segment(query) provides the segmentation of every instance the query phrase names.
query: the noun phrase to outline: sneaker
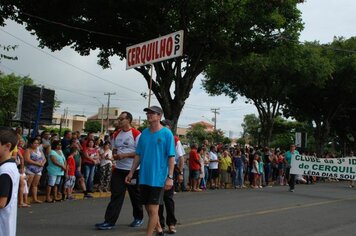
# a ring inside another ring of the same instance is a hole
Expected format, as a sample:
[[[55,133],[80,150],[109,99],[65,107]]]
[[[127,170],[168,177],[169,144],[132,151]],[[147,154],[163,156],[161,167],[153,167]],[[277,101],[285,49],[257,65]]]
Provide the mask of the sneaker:
[[[289,189],[289,192],[294,192],[294,189]]]
[[[128,226],[133,227],[138,227],[142,226],[142,225],[144,221],[143,219],[134,219],[134,221]]]
[[[156,236],[164,236],[168,235],[164,232],[166,231],[161,231],[163,232],[158,232],[157,231]]]
[[[111,223],[105,222],[101,223],[95,224],[95,227],[100,230],[109,230],[111,229],[116,225]]]
[[[84,199],[90,199],[94,197],[90,194],[85,194],[84,197]]]

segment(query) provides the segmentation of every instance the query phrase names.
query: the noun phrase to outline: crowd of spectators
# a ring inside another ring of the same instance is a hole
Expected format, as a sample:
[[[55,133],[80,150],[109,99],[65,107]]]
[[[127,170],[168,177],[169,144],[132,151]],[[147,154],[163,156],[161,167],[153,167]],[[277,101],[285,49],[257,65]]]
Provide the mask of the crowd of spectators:
[[[38,193],[45,193],[45,202],[52,203],[58,201],[69,200],[73,200],[73,190],[82,192],[84,198],[92,198],[91,194],[95,191],[106,192],[110,191],[110,182],[113,165],[116,165],[112,157],[111,144],[108,135],[102,138],[94,137],[94,133],[89,133],[84,137],[80,138],[80,132],[65,131],[62,139],[55,133],[44,131],[40,134],[31,138],[22,135],[22,130],[19,126],[16,130],[18,139],[18,144],[12,153],[12,157],[16,160],[20,174],[19,196],[18,207],[29,207],[34,203],[43,203],[38,197]],[[29,192],[32,197],[32,202],[29,202],[28,197]]]
[[[28,138],[22,135],[22,130],[19,126],[16,130],[18,137],[18,145],[12,153],[13,158],[17,161],[20,174],[19,199],[18,203],[19,207],[29,207],[34,203],[43,203],[38,197],[39,192],[45,193],[45,202],[51,203],[66,200],[74,200],[73,191],[82,192],[84,198],[92,198],[91,192],[109,192],[111,176],[115,165],[109,136],[95,138],[93,132],[81,137],[79,132],[65,131],[64,136],[61,140],[58,134],[45,131],[33,138]],[[290,164],[285,157],[286,151],[278,148],[274,149],[267,147],[261,148],[241,146],[231,147],[221,145],[210,145],[207,140],[201,145],[193,144],[185,158],[185,181],[175,181],[174,192],[185,191],[199,192],[209,189],[221,189],[232,188],[236,189],[249,188],[258,189],[275,185],[288,186],[290,177]],[[311,184],[326,179],[309,176],[294,176],[297,183]],[[32,203],[28,199],[28,194],[32,195]],[[329,158],[333,156],[329,153],[325,157]],[[350,187],[354,186],[353,182],[350,182]]]

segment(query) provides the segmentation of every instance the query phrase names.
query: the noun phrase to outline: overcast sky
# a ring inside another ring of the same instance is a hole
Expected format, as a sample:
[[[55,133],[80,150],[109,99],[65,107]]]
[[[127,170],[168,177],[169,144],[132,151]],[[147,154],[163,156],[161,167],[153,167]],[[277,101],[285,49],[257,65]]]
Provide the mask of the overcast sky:
[[[38,84],[42,84],[47,88],[54,89],[58,98],[62,103],[62,107],[56,112],[63,113],[64,109],[68,108],[70,114],[83,114],[87,116],[95,115],[99,106],[107,103],[107,96],[103,96],[105,92],[116,92],[111,101],[111,106],[129,111],[137,118],[146,119],[145,114],[142,110],[147,106],[148,101],[139,94],[144,92],[148,93],[147,85],[141,74],[132,69],[125,70],[125,61],[120,61],[118,57],[111,58],[112,69],[103,70],[98,64],[95,50],[90,56],[82,57],[69,47],[56,52],[38,48],[36,38],[25,30],[23,26],[8,21],[5,27],[0,28],[0,45],[20,45],[13,54],[20,58],[16,61],[3,60],[0,65],[0,70],[6,73],[14,73],[21,76],[28,75]],[[305,29],[301,34],[301,41],[312,41],[316,40],[325,43],[331,42],[334,36],[343,36],[347,38],[356,35],[356,0],[308,0],[303,4],[299,5],[305,25]],[[238,137],[242,131],[241,125],[244,115],[257,112],[254,106],[245,103],[245,99],[241,98],[232,105],[229,98],[224,96],[213,97],[209,96],[202,90],[201,81],[203,77],[199,76],[195,83],[181,115],[178,126],[186,127],[191,123],[203,120],[212,122],[213,114],[210,108],[220,108],[217,118],[217,128],[224,130],[228,136],[231,131],[234,137]],[[151,104],[158,105],[157,100],[153,98]]]

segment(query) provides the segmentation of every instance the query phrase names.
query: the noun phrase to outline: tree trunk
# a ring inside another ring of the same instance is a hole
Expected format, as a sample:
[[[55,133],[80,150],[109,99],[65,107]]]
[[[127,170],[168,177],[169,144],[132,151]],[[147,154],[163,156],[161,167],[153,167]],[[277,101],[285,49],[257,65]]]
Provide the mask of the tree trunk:
[[[330,132],[330,122],[327,120],[323,121],[314,122],[316,123],[315,133],[314,131],[315,136],[316,148],[316,153],[318,157],[322,157],[324,149],[325,142],[326,142]]]
[[[152,82],[152,91],[155,95],[164,112],[165,119],[169,119],[174,123],[174,127],[172,127],[172,132],[176,133],[177,124],[186,99],[188,98],[194,82],[197,77],[203,70],[203,63],[196,63],[192,62],[184,68],[185,74],[182,73],[183,70],[181,66],[182,62],[181,58],[170,60],[154,64],[154,68],[156,73],[156,77]],[[135,68],[144,76],[149,88],[150,84],[150,79],[149,66]],[[171,88],[174,82],[174,88],[173,97],[172,95]]]

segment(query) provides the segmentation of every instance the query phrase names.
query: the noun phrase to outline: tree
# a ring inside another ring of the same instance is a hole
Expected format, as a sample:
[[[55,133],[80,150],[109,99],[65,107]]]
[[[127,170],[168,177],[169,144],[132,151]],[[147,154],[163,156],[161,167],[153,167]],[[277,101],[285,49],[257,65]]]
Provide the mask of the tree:
[[[7,54],[9,51],[13,51],[19,46],[17,45],[1,45],[0,43],[0,49],[4,51],[4,53],[0,53],[0,63],[2,59],[12,60],[16,60],[19,58],[16,56],[10,56]]]
[[[299,120],[312,122],[314,126],[314,135],[316,143],[316,150],[318,155],[322,154],[324,145],[329,139],[332,128],[332,124],[338,116],[346,116],[351,117],[352,110],[355,106],[356,78],[356,54],[353,52],[356,48],[356,37],[348,39],[340,38],[335,38],[332,43],[321,45],[317,42],[307,43],[303,46],[310,52],[318,52],[313,54],[314,58],[307,54],[304,64],[315,64],[316,59],[322,60],[325,69],[316,71],[317,70],[301,71],[298,75],[301,79],[295,81],[289,89],[288,96],[286,100],[287,105],[284,114],[292,116]],[[309,83],[310,80],[318,81],[314,77],[320,77],[319,83]]]
[[[192,144],[202,144],[205,139],[209,140],[210,142],[212,141],[208,136],[208,132],[204,130],[207,128],[205,126],[201,124],[198,124],[193,127],[192,128],[192,129],[188,131],[186,135],[189,143]]]
[[[87,121],[85,124],[85,126],[84,131],[87,132],[93,132],[95,133],[100,131],[101,129],[101,123],[98,121]]]
[[[183,57],[153,64],[156,74],[156,78],[152,85],[152,90],[162,107],[166,118],[171,120],[175,123],[174,132],[182,109],[197,76],[204,71],[209,63],[214,63],[230,54],[242,56],[251,51],[260,51],[274,46],[282,38],[295,39],[302,26],[299,11],[296,6],[298,0],[274,1],[262,1],[258,0],[242,1],[229,0],[225,1],[210,0],[206,1],[195,0],[187,1],[166,0],[140,1],[62,1],[14,0],[3,3],[0,12],[2,19],[10,18],[20,23],[26,23],[26,29],[37,35],[40,42],[39,47],[47,47],[53,50],[59,50],[66,46],[70,46],[81,55],[89,55],[90,51],[96,49],[100,50],[98,63],[104,68],[110,67],[110,57],[117,55],[123,59],[126,55],[126,47],[173,32],[184,29],[184,53]],[[149,66],[143,66],[135,69],[141,73],[148,84],[150,80]]]
[[[144,129],[148,127],[148,121],[147,120],[143,120],[142,124],[138,127],[138,130],[142,132]]]
[[[8,120],[12,119],[16,111],[17,104],[18,92],[19,88],[23,85],[33,85],[33,80],[31,79],[27,76],[23,77],[12,74],[6,75],[0,72],[0,124],[5,125],[9,125]]]
[[[258,117],[257,118],[255,114],[248,114],[244,116],[244,120],[242,124],[241,125],[243,129],[242,137],[246,140],[246,139],[251,140],[252,145],[253,144],[257,144],[258,137],[259,133],[258,131],[260,127],[260,121]]]

